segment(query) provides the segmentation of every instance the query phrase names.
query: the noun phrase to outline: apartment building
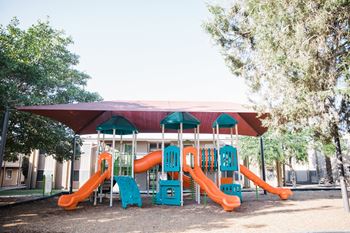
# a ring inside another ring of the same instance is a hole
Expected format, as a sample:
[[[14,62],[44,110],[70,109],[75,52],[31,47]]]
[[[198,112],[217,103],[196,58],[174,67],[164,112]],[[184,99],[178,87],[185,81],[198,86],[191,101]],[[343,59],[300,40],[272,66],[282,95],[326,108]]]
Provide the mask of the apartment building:
[[[14,162],[4,161],[0,170],[0,187],[18,186],[22,184],[24,182],[25,178],[23,174],[22,173],[22,162],[23,156],[20,156],[18,160]]]

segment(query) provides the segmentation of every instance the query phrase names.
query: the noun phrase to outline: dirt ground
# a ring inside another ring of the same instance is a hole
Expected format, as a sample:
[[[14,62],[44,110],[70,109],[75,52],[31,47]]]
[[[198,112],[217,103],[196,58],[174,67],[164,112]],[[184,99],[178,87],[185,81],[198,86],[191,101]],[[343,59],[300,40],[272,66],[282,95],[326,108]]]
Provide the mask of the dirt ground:
[[[198,205],[189,200],[185,200],[185,207],[159,206],[152,206],[149,198],[143,197],[143,208],[130,207],[125,210],[121,208],[120,202],[115,199],[113,208],[109,208],[107,199],[101,204],[94,206],[88,201],[80,204],[78,209],[74,211],[65,211],[57,206],[57,197],[50,199],[0,209],[0,232],[26,232],[30,233],[43,232],[81,232],[85,233],[120,232],[250,232],[350,232],[350,214],[346,214],[343,209],[340,191],[300,191],[295,193],[289,201],[280,201],[277,196],[267,195],[259,195],[259,201],[255,199],[255,193],[243,193],[244,202],[241,207],[233,212],[224,212],[220,206],[209,201],[207,205]]]

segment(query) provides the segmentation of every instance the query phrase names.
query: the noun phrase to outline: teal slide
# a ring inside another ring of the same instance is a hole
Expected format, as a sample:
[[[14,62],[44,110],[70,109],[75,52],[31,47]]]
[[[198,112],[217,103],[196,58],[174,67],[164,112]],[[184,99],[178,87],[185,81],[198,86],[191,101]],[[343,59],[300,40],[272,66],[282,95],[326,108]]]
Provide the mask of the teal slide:
[[[142,208],[142,201],[139,189],[135,181],[132,177],[128,176],[114,176],[114,179],[117,183],[119,187],[119,191],[122,204],[122,207],[125,209],[129,205],[137,205]]]

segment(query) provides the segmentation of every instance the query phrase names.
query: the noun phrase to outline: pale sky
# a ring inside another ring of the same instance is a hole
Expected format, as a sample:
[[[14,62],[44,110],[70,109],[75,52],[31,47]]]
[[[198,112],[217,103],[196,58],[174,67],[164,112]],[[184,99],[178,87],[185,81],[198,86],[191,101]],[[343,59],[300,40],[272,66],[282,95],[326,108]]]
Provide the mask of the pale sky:
[[[0,0],[0,24],[6,25],[15,15],[20,21],[20,26],[26,28],[35,23],[40,19],[44,20],[49,16],[51,25],[71,36],[75,42],[71,49],[80,56],[80,64],[78,68],[91,76],[86,89],[98,92],[106,100],[178,100],[229,101],[241,103],[247,103],[247,89],[242,80],[233,77],[220,54],[219,49],[204,30],[202,24],[210,18],[206,5],[208,1],[194,0],[162,0],[88,1],[76,1],[62,0],[58,1],[34,0],[21,1],[15,0],[8,1]]]

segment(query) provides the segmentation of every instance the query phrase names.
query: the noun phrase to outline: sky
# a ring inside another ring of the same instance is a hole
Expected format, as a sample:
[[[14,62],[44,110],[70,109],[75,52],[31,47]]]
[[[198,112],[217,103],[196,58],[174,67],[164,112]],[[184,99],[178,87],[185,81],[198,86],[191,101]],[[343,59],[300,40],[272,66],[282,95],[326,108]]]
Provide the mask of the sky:
[[[19,19],[21,27],[25,29],[34,24],[40,19],[45,21],[49,16],[49,21],[54,28],[61,30],[73,38],[74,44],[69,48],[81,57],[78,69],[85,72],[91,76],[86,89],[97,92],[106,100],[144,100],[225,101],[241,103],[247,103],[247,89],[242,79],[233,77],[220,54],[219,48],[215,44],[203,27],[203,23],[211,18],[207,8],[207,1],[197,0],[146,0],[84,1],[80,0],[72,1],[67,0],[53,1],[42,0],[12,1],[0,0],[0,24],[5,25],[15,16]]]

